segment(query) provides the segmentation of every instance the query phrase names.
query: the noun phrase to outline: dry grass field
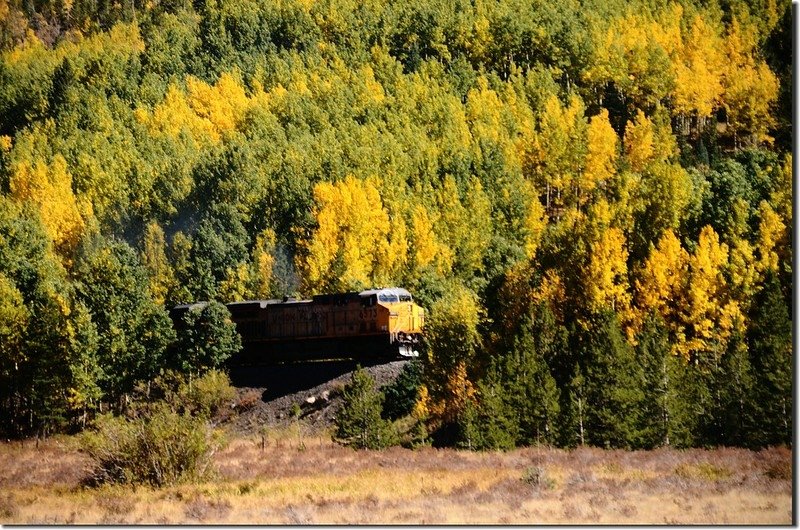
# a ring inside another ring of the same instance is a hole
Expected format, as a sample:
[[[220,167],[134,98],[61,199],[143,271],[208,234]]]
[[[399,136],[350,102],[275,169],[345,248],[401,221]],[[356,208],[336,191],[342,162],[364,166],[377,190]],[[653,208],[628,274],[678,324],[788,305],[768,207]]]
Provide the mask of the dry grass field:
[[[383,523],[524,523],[777,524],[792,525],[792,452],[784,447],[755,452],[739,449],[696,450],[616,451],[583,448],[571,451],[529,448],[503,453],[475,453],[427,448],[416,450],[355,451],[295,430],[267,436],[234,439],[216,457],[217,479],[204,484],[154,489],[143,487],[86,487],[81,484],[89,463],[72,438],[52,439],[37,445],[32,441],[0,444],[0,523],[47,524],[117,523],[197,524],[256,523],[348,523],[352,524]]]

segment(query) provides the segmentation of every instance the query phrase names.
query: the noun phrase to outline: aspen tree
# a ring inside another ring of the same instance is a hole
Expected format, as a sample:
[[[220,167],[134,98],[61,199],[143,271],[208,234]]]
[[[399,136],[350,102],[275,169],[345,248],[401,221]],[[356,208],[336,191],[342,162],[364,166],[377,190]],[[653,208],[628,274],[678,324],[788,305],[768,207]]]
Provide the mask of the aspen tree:
[[[72,248],[76,245],[84,226],[84,220],[81,214],[78,200],[72,191],[72,178],[65,159],[60,155],[56,155],[50,164],[38,162],[31,164],[23,161],[14,167],[10,180],[11,196],[20,201],[30,201],[38,206],[44,224],[51,239],[57,248],[62,249]]]
[[[633,172],[641,172],[651,160],[654,154],[655,143],[653,127],[652,123],[641,110],[637,110],[637,114],[632,123],[630,121],[625,130],[624,143],[625,156]]]
[[[141,258],[144,266],[148,273],[150,292],[155,302],[160,305],[164,305],[170,292],[174,289],[174,273],[166,254],[166,247],[164,231],[157,222],[151,221],[145,228]]]
[[[587,131],[587,152],[584,167],[583,177],[578,184],[582,192],[590,193],[597,187],[605,188],[616,172],[616,166],[618,138],[608,119],[608,111],[604,109],[598,114],[590,119]]]

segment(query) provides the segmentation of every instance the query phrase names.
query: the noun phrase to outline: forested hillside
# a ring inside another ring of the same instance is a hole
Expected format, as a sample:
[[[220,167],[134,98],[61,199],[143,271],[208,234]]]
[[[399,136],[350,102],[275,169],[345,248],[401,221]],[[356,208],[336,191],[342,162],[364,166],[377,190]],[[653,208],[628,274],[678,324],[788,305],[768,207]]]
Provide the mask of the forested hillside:
[[[539,443],[628,447],[727,445],[760,446],[792,442],[792,303],[791,6],[787,0],[578,1],[514,0],[152,0],[0,0],[0,406],[5,434],[18,435],[81,428],[103,409],[123,409],[131,390],[167,368],[201,372],[222,360],[175,332],[165,310],[178,302],[295,296],[387,285],[403,285],[428,311],[428,351],[410,411],[424,438],[479,449]],[[213,304],[205,319],[217,324],[225,318]]]

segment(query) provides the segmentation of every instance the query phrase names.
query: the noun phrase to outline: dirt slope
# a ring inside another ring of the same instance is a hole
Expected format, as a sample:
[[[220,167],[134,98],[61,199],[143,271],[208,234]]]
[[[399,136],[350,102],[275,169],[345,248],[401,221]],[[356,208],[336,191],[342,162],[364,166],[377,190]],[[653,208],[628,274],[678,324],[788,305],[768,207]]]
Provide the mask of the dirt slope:
[[[303,424],[312,432],[324,431],[330,427],[341,404],[341,390],[350,380],[357,363],[353,361],[334,361],[330,362],[315,362],[259,367],[244,367],[232,368],[230,372],[232,382],[238,388],[240,404],[244,403],[247,410],[240,410],[226,422],[226,427],[237,433],[244,434],[258,433],[264,428],[286,425],[293,421],[292,410],[295,404],[300,407]],[[378,388],[395,380],[407,361],[396,361],[362,366],[375,380]]]

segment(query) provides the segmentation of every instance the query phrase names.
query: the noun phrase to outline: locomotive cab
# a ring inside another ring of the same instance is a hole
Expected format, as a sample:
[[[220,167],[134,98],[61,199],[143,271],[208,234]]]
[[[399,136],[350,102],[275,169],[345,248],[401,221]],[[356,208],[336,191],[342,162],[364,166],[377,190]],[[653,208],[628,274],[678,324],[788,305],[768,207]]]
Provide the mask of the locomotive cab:
[[[412,295],[405,289],[393,287],[369,290],[359,293],[362,299],[362,303],[368,307],[376,305],[383,309],[379,314],[379,327],[380,331],[389,333],[391,343],[396,346],[401,357],[418,357],[421,344],[421,335],[424,324],[424,309],[414,303]]]

